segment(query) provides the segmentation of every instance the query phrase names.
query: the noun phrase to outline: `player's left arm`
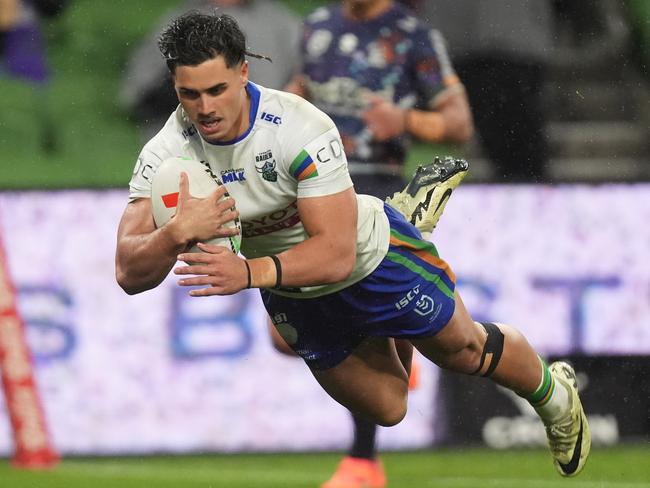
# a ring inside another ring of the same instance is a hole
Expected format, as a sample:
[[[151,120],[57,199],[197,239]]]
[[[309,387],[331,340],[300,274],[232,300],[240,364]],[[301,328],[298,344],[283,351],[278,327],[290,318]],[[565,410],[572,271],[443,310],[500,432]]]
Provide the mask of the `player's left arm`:
[[[357,233],[357,200],[353,187],[335,194],[319,197],[298,198],[298,208],[301,219],[309,238],[278,255],[282,265],[282,286],[287,287],[320,285],[339,282],[347,279],[354,267],[356,259]]]
[[[223,247],[199,243],[199,248],[205,253],[187,253],[178,255],[178,259],[189,264],[173,270],[178,275],[199,275],[191,277],[182,277],[179,281],[180,286],[205,286],[189,292],[193,296],[203,296],[232,294],[246,287],[271,288],[276,287],[298,287],[328,284],[345,280],[353,270],[356,261],[357,207],[356,195],[352,187],[337,193],[325,196],[298,198],[298,207],[301,220],[309,237],[300,243],[275,256],[277,262],[270,256],[244,260]]]
[[[363,115],[364,121],[377,140],[384,141],[406,133],[428,142],[440,142],[465,143],[472,137],[474,129],[470,106],[464,87],[453,69],[442,34],[434,30],[420,29],[414,35],[413,45],[418,47],[411,53],[412,65],[410,70],[420,101],[420,106],[413,108],[402,107],[377,96],[371,96],[369,109]]]
[[[430,103],[429,110],[412,109],[404,109],[380,97],[371,97],[370,102],[370,107],[364,114],[364,121],[376,140],[381,141],[388,140],[406,133],[428,142],[441,142],[466,143],[473,135],[473,121],[466,93],[462,84],[458,82],[437,95]]]
[[[470,106],[464,86],[454,70],[444,37],[437,29],[426,29],[418,30],[418,40],[413,58],[416,84],[420,99],[425,109],[414,108],[406,110],[404,115],[405,131],[424,141],[462,143],[466,142],[472,137],[474,129]]]
[[[473,136],[473,121],[466,92],[462,84],[458,82],[439,94],[431,103],[431,110],[406,109],[404,113],[404,131],[422,140],[429,142],[442,142],[465,143]]]

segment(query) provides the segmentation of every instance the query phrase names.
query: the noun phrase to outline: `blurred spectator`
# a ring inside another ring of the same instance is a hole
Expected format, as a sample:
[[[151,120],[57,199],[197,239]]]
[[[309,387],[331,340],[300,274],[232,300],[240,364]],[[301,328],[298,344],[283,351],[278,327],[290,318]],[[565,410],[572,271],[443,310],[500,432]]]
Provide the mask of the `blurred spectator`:
[[[246,34],[247,41],[254,50],[260,51],[273,61],[253,60],[250,67],[251,78],[262,85],[271,88],[280,89],[287,83],[296,69],[297,50],[300,27],[300,20],[281,3],[274,0],[187,0],[177,9],[163,16],[159,23],[134,51],[126,69],[119,96],[121,104],[135,119],[141,129],[143,139],[148,140],[161,128],[178,103],[175,91],[169,77],[169,72],[157,46],[157,35],[170,21],[188,10],[195,10],[210,13],[216,9],[221,13],[232,15]]]
[[[302,41],[302,69],[287,88],[305,97],[333,118],[342,136],[357,191],[383,197],[401,189],[404,183],[401,172],[412,136],[431,142],[465,142],[472,135],[471,115],[463,87],[455,73],[448,57],[443,36],[420,23],[405,7],[390,0],[345,0],[340,4],[318,9],[307,18]]]
[[[47,64],[46,46],[40,23],[41,17],[52,17],[61,13],[66,4],[66,0],[0,0],[0,74],[19,78],[33,85],[38,91],[38,95],[33,98],[39,104],[35,109],[37,123],[41,129],[41,146],[47,152],[51,152],[55,149],[56,141],[47,103],[47,90],[50,74]]]
[[[334,120],[342,137],[356,191],[383,198],[404,188],[403,168],[411,138],[415,137],[430,142],[465,142],[470,138],[473,130],[471,115],[465,92],[451,65],[442,35],[420,22],[405,6],[390,0],[344,0],[317,10],[306,18],[301,46],[303,66],[287,89],[305,97]],[[355,431],[352,446],[336,472],[323,488],[384,487],[386,482],[381,464],[376,460],[375,439],[377,426],[353,415]],[[399,344],[400,356],[411,358],[410,344]]]
[[[488,2],[472,0],[433,0],[422,3],[421,11],[426,22],[442,31],[448,40],[456,71],[466,87],[482,145],[494,168],[496,181],[539,181],[547,178],[548,145],[545,131],[546,117],[544,107],[543,92],[547,63],[552,53],[553,42],[553,12],[550,0],[492,0]]]

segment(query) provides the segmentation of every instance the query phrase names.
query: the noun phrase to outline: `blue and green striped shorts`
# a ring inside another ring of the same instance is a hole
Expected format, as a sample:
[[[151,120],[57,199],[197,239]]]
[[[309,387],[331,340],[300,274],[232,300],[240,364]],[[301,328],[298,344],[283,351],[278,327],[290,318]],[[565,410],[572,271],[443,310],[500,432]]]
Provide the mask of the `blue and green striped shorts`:
[[[368,336],[380,336],[407,339],[423,338],[437,334],[452,317],[455,306],[454,295],[455,277],[447,263],[440,259],[434,244],[421,239],[420,232],[392,207],[385,205],[385,211],[390,221],[390,245],[386,256],[369,276],[351,286],[333,294],[315,298],[304,299],[286,298],[261,289],[263,302],[277,329],[297,354],[301,356],[311,369],[320,370],[331,368],[342,361]]]

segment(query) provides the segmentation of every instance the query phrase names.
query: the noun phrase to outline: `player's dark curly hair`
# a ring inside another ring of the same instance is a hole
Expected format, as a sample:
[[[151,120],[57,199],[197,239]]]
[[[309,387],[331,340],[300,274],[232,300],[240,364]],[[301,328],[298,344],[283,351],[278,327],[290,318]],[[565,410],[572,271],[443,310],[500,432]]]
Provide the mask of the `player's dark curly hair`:
[[[225,14],[206,15],[197,11],[191,11],[172,21],[162,33],[158,41],[158,45],[170,71],[174,73],[177,66],[195,66],[221,55],[224,59],[227,67],[230,68],[244,61],[246,55],[261,58],[265,57],[247,51],[245,36],[234,18]]]

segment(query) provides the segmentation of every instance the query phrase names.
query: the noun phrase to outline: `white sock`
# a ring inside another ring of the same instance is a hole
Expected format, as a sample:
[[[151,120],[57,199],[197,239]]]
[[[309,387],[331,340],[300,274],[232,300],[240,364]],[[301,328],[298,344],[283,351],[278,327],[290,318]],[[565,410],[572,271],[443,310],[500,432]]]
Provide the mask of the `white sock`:
[[[534,393],[525,397],[529,401],[545,424],[556,422],[564,416],[570,411],[571,403],[571,392],[561,383],[554,378],[550,372],[547,366],[540,358],[540,362],[542,367],[542,379],[538,388]]]

